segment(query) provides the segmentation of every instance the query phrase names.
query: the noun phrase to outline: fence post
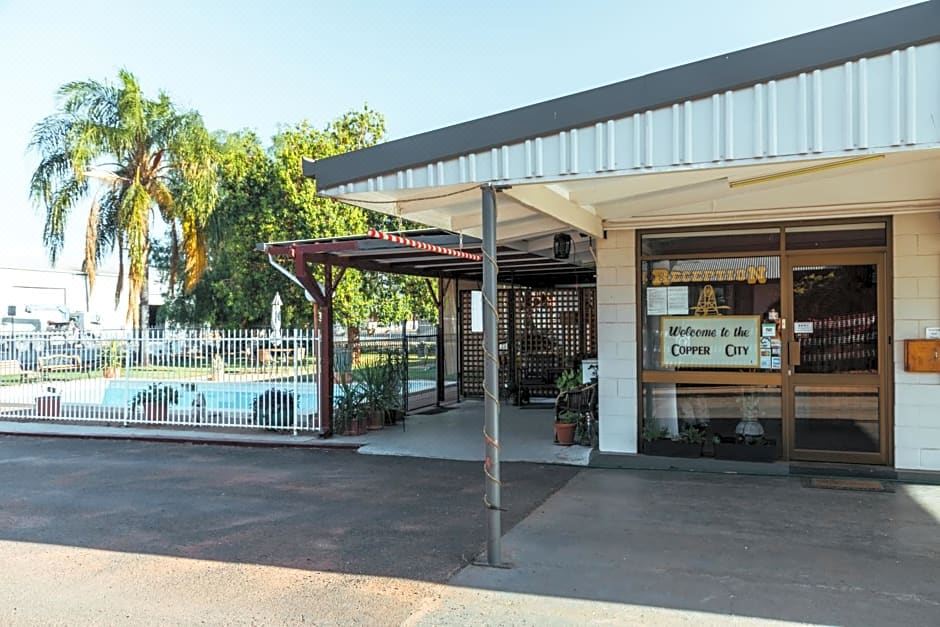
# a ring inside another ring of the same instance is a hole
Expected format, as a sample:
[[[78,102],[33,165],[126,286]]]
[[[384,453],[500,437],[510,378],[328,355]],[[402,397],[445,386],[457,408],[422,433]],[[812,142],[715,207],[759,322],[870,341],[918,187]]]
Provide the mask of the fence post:
[[[402,330],[402,356],[403,370],[402,377],[403,411],[406,415],[408,411],[409,399],[409,349],[407,335],[407,321],[402,321],[401,332]]]
[[[298,329],[294,328],[292,335],[293,374],[293,388],[292,403],[293,407],[292,414],[292,432],[293,436],[297,436],[298,396],[298,353],[300,349],[298,334]]]
[[[124,387],[125,393],[125,401],[123,409],[123,427],[128,427],[128,415],[130,411],[130,388],[128,383],[130,375],[130,370],[132,358],[131,353],[132,342],[128,338],[128,336],[125,332],[125,358],[124,379],[125,383]]]

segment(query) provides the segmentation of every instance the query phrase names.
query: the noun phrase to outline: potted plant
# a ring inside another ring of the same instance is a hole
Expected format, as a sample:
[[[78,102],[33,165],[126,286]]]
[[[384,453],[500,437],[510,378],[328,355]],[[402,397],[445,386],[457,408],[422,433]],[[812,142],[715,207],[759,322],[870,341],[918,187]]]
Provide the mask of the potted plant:
[[[104,359],[103,374],[104,378],[116,378],[120,376],[122,360],[123,356],[120,344],[116,341],[111,341],[105,350]]]
[[[404,418],[403,402],[405,393],[403,389],[404,379],[403,372],[404,364],[399,354],[390,350],[385,356],[384,367],[385,371],[384,380],[384,392],[385,418],[386,424],[393,425]]]
[[[36,397],[36,413],[38,416],[51,417],[57,417],[61,415],[61,397],[55,387],[48,386],[44,395]]]
[[[252,404],[252,414],[255,424],[270,429],[289,427],[293,424],[294,414],[294,396],[291,392],[275,388],[270,388],[255,398]]]
[[[555,438],[557,444],[564,446],[570,446],[574,444],[575,429],[579,418],[579,414],[573,411],[567,410],[560,413],[554,424]]]
[[[375,430],[384,428],[387,393],[386,391],[385,368],[381,365],[374,365],[357,369],[355,379],[363,398],[363,402],[366,408],[367,428],[371,430]]]
[[[693,458],[701,456],[704,447],[705,435],[703,430],[695,426],[689,425],[680,430],[679,435],[673,436],[666,427],[656,427],[651,420],[644,428],[642,436],[644,440],[644,453],[650,455]]]
[[[353,350],[348,346],[335,346],[334,351],[333,369],[334,383],[340,384],[345,383],[351,383],[353,379]]]
[[[348,382],[340,382],[339,390],[334,399],[334,430],[348,436],[362,435],[366,430],[362,415],[363,404],[362,395],[358,387]]]
[[[555,384],[558,389],[559,394],[565,393],[578,387],[582,384],[580,372],[573,369],[569,369],[563,371],[556,380]]]
[[[716,458],[728,460],[763,462],[773,462],[776,458],[777,452],[776,441],[762,436],[751,437],[738,435],[734,437],[715,435],[713,441]]]
[[[160,383],[154,383],[139,391],[130,401],[131,410],[141,406],[148,422],[161,422],[166,420],[168,416],[168,409],[170,404],[177,404],[179,400],[179,392],[176,388]]]

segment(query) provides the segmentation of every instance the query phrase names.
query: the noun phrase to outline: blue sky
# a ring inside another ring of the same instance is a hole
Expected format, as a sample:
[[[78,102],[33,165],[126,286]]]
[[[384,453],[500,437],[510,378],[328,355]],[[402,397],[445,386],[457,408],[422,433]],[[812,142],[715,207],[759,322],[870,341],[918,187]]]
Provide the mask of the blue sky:
[[[902,0],[662,0],[658,2],[618,1],[419,2],[408,0],[219,2],[164,0],[148,3],[0,0],[0,199],[5,225],[0,231],[0,265],[39,267],[47,264],[41,245],[42,218],[27,200],[28,180],[37,158],[26,151],[31,125],[54,110],[56,87],[70,80],[111,78],[121,66],[137,74],[148,94],[164,88],[176,102],[200,110],[209,128],[232,130],[251,128],[268,138],[280,125],[306,119],[319,126],[344,111],[366,103],[386,115],[392,139],[636,76],[661,69],[914,3]],[[80,265],[85,206],[75,210],[60,267]]]

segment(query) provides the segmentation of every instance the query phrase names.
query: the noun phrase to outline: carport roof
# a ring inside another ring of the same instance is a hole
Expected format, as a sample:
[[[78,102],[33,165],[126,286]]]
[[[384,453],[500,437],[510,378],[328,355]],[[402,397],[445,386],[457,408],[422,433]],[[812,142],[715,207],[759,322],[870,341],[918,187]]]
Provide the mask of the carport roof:
[[[340,267],[396,274],[430,277],[460,278],[476,281],[482,280],[482,263],[411,247],[363,235],[348,236],[264,243],[258,246],[259,250],[275,256],[288,256],[301,255],[309,263],[330,264]],[[532,287],[579,283],[594,283],[595,271],[587,246],[576,237],[570,260],[559,260],[552,257],[545,243],[534,242],[517,242],[512,245],[497,246],[498,280]],[[470,253],[481,254],[481,243],[478,238],[460,235],[441,229],[422,229],[396,232],[396,234],[428,244],[457,249]]]

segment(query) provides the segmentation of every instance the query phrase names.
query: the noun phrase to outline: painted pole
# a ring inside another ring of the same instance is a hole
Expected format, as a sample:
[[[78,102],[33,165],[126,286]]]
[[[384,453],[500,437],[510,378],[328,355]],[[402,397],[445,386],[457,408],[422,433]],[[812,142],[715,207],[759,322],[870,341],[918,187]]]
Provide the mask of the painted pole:
[[[497,212],[495,190],[492,185],[482,185],[482,262],[483,296],[484,402],[485,422],[484,431],[485,453],[485,493],[484,502],[487,512],[487,563],[491,566],[502,566],[501,535],[501,491],[499,447],[498,349],[497,302],[496,219]]]

